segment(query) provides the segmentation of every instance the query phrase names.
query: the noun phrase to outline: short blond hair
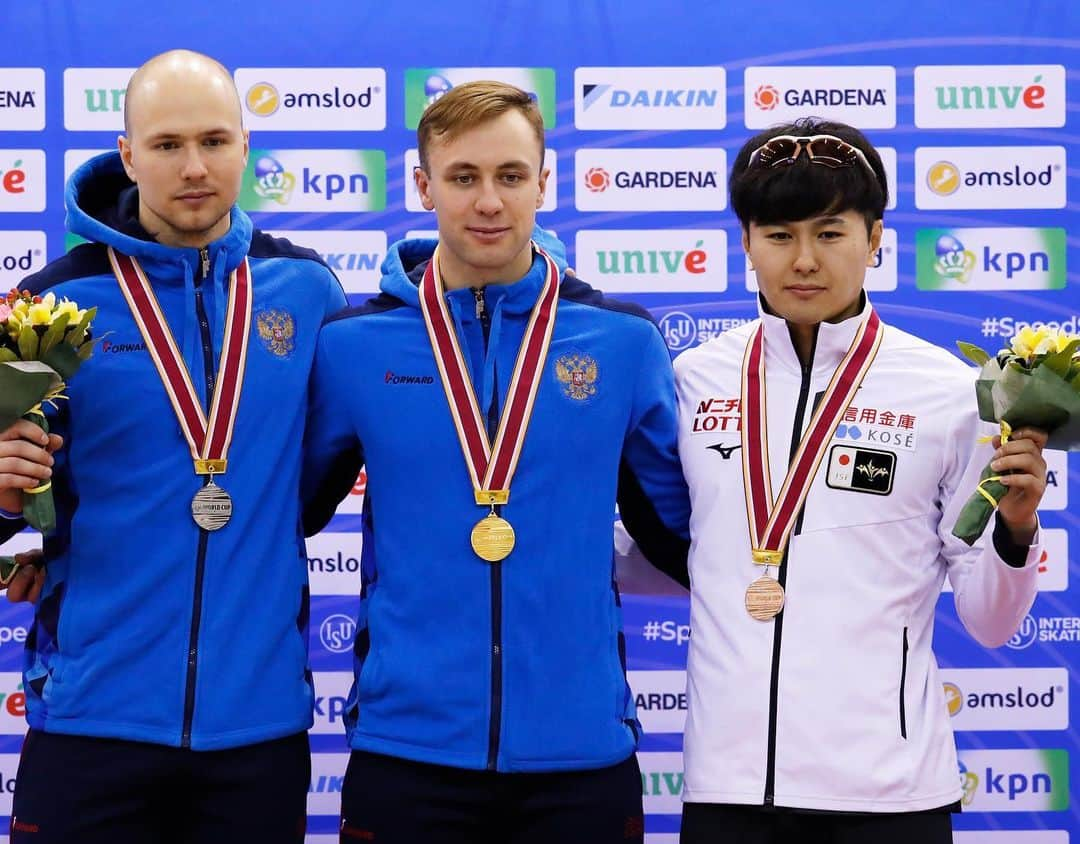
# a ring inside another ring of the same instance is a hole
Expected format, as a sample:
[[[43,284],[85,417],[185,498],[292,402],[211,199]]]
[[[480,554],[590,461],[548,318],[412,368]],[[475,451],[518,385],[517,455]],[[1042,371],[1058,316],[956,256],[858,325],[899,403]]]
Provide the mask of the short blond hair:
[[[495,119],[512,110],[518,110],[528,121],[536,135],[542,164],[545,148],[543,117],[535,99],[522,89],[504,82],[484,80],[464,83],[454,87],[429,106],[420,119],[417,130],[418,152],[421,167],[427,172],[427,148],[434,138],[450,141],[463,132]]]

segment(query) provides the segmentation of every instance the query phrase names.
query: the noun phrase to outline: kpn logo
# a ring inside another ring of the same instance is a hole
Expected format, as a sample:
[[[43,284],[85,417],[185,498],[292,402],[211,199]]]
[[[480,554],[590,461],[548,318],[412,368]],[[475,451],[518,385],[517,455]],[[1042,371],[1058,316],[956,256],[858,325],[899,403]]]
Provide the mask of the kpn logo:
[[[965,811],[1025,812],[1038,811],[1061,811],[1069,808],[1069,753],[1065,750],[1001,749],[995,750],[964,750],[959,752],[959,776],[963,794],[962,801]]]
[[[252,211],[297,211],[350,212],[380,210],[386,205],[386,181],[385,152],[380,150],[306,149],[302,150],[252,150],[243,180],[239,201],[241,208]]]
[[[1030,290],[1063,289],[1066,285],[1066,242],[1064,228],[987,227],[986,228],[918,229],[916,236],[916,280],[918,289],[951,291],[970,290]]]
[[[506,67],[438,68],[407,68],[405,72],[405,112],[406,128],[416,129],[423,113],[427,108],[455,86],[465,82],[483,80],[496,80],[514,85],[523,90],[538,104],[546,129],[554,129],[556,118],[555,73],[553,68],[510,68]]]
[[[926,209],[993,209],[1064,208],[1066,203],[1066,149],[1061,146],[1003,147],[926,147],[916,149],[916,207]]]
[[[243,98],[244,108],[253,128],[275,130],[365,131],[386,129],[385,69],[379,68],[240,68],[235,73],[236,85]]]

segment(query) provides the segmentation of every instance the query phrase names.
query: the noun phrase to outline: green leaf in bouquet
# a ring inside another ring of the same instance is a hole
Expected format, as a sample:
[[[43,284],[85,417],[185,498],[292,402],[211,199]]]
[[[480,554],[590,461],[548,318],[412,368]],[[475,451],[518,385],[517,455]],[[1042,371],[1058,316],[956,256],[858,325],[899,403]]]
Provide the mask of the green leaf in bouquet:
[[[1003,406],[999,418],[1004,419],[1015,428],[1026,425],[1040,428],[1049,432],[1047,448],[1066,450],[1080,450],[1080,394],[1063,378],[1051,369],[1041,365],[1028,377],[1023,379],[1022,388]]]
[[[1080,348],[1080,338],[1071,341],[1063,350],[1046,355],[1041,365],[1047,367],[1062,378],[1066,377],[1072,365],[1072,359],[1078,348]]]
[[[97,313],[97,307],[95,306],[86,310],[82,318],[78,323],[67,335],[65,339],[69,344],[75,347],[79,347],[84,341],[90,325]]]
[[[24,361],[34,360],[38,358],[39,342],[39,337],[33,326],[29,324],[24,324],[21,329],[18,336],[17,343],[20,357]]]
[[[65,331],[70,318],[69,313],[60,313],[49,326],[43,337],[41,339],[39,351],[39,356],[43,357],[64,338]]]
[[[12,349],[5,346],[0,346],[0,363],[4,363],[19,360],[17,353]]]
[[[957,344],[962,354],[969,360],[978,366],[982,366],[992,359],[990,355],[976,345],[962,341],[958,341]]]
[[[85,359],[80,357],[79,352],[68,343],[59,343],[41,357],[42,361],[55,370],[63,381],[69,381],[81,365]]]
[[[30,360],[0,363],[0,430],[6,429],[41,401],[51,391],[60,385],[61,379],[57,372],[43,362]]]

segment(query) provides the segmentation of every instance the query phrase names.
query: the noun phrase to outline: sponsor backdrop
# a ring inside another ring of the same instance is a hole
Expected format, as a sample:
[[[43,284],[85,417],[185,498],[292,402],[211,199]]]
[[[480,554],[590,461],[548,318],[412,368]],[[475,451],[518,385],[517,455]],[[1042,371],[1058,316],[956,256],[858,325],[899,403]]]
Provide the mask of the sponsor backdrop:
[[[1021,324],[1041,322],[1080,330],[1078,219],[1080,6],[1063,0],[908,2],[898,7],[817,6],[780,0],[770,4],[468,2],[417,7],[270,2],[244,9],[197,2],[168,13],[117,0],[106,16],[96,4],[22,4],[2,14],[6,49],[0,76],[0,285],[9,285],[66,251],[61,190],[69,171],[95,152],[115,146],[129,72],[156,51],[186,45],[218,56],[234,74],[254,143],[240,201],[261,227],[319,250],[355,301],[375,291],[386,244],[436,225],[419,206],[411,181],[417,120],[429,103],[463,80],[495,77],[516,83],[535,95],[549,127],[547,161],[553,173],[541,222],[563,238],[583,278],[653,309],[673,356],[755,316],[756,282],[742,255],[739,229],[727,208],[726,171],[741,143],[759,128],[802,115],[834,116],[864,128],[883,153],[892,190],[886,237],[866,285],[886,320],[947,347],[960,338],[994,349]],[[956,818],[957,842],[1061,844],[1080,832],[1080,809],[1069,788],[1074,759],[1080,757],[1071,677],[1080,656],[1080,609],[1069,577],[1080,534],[1076,459],[1053,453],[1043,519],[1047,539],[1039,597],[1018,634],[1001,650],[983,650],[960,627],[949,594],[940,601],[936,641],[944,684],[941,697],[957,731],[965,812]],[[309,842],[332,842],[347,753],[340,735],[359,583],[362,478],[327,530],[310,543],[311,659],[317,694]],[[640,755],[650,844],[674,843],[679,825],[685,653],[690,634],[686,597],[627,576],[624,604],[630,674],[645,732]],[[0,816],[9,813],[25,706],[18,672],[31,614],[26,607],[0,607]],[[859,408],[843,429],[854,444],[872,437],[896,443],[899,461],[914,425],[898,395],[895,408]],[[32,546],[36,537],[23,533],[3,550]],[[701,424],[724,425],[722,407]]]

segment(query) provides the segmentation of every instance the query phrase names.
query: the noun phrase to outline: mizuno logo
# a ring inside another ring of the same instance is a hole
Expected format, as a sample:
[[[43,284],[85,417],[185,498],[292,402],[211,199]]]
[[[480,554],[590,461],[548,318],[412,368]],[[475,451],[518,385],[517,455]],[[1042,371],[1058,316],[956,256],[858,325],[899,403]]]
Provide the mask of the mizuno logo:
[[[741,444],[737,444],[730,446],[726,446],[722,444],[716,444],[707,447],[711,450],[717,451],[721,455],[723,459],[727,460],[731,458],[734,452],[741,447]]]

